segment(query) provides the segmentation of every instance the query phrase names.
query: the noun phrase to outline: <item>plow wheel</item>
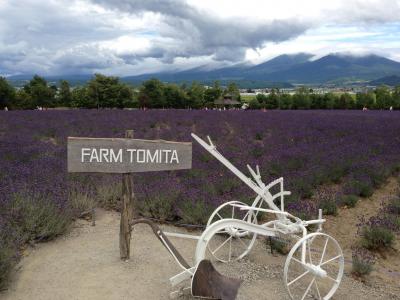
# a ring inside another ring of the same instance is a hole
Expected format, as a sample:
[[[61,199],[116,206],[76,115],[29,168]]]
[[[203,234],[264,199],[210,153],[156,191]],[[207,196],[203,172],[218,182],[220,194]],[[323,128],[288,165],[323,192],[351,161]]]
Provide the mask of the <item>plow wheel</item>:
[[[295,300],[312,299],[322,299],[326,300],[331,298],[338,288],[342,278],[344,267],[344,259],[342,251],[337,241],[330,236],[323,233],[312,233],[300,239],[292,248],[287,257],[284,269],[284,283],[291,298]],[[305,260],[303,264],[302,255]]]
[[[257,234],[234,226],[230,226],[223,228],[214,234],[208,242],[207,248],[213,258],[225,263],[243,258],[252,248],[256,238]],[[208,221],[207,226],[208,227],[217,221],[225,219],[233,219],[242,220],[251,223],[256,223],[256,220],[254,212],[246,210],[241,210],[237,207],[231,205],[235,204],[247,206],[246,204],[238,201],[225,202],[213,212]]]

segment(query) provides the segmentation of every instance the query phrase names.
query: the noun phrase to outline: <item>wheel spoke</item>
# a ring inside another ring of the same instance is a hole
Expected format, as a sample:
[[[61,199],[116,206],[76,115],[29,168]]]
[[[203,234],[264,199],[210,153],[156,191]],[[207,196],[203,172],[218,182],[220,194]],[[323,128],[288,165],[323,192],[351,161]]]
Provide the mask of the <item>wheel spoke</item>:
[[[310,263],[313,264],[311,254],[310,243],[307,242],[307,246],[308,250]]]
[[[217,211],[216,214],[220,219],[224,219]]]
[[[322,254],[320,260],[319,264],[321,265],[322,262],[326,251],[327,246],[329,239],[329,237],[327,237],[325,242]]]
[[[289,286],[306,275],[310,272],[309,270],[300,275],[296,278],[287,284],[287,286]]]
[[[304,263],[297,259],[298,258],[292,257],[291,259],[302,265],[304,265]]]
[[[231,256],[232,252],[231,254],[232,250],[232,237],[229,242],[229,256],[228,261],[231,261]]]
[[[335,283],[339,283],[339,281],[335,279],[328,275],[326,275],[326,279],[327,278],[335,282]]]
[[[318,284],[316,279],[315,281],[315,285],[316,289],[319,299],[322,299],[319,289]]]
[[[311,281],[306,290],[302,298],[301,299],[301,300],[305,299],[305,298],[309,291],[315,280],[315,277],[313,277],[312,281]]]
[[[229,241],[232,239],[232,236],[231,236],[222,243],[221,244],[221,245],[217,247],[213,252],[212,250],[212,254],[214,254],[220,249]]]
[[[244,246],[247,251],[248,246],[239,236],[238,239],[242,244],[243,246],[244,244]]]
[[[232,206],[232,217],[231,217],[233,220],[234,216],[235,206]]]
[[[331,262],[343,256],[340,254],[339,255],[328,260],[320,264],[319,266],[322,266]]]

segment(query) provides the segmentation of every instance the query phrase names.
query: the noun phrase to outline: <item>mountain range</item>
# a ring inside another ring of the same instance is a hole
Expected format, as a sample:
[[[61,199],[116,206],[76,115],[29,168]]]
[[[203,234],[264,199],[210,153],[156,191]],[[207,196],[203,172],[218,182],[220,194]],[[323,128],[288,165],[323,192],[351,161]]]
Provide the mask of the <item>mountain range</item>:
[[[122,77],[121,80],[129,83],[138,84],[143,81],[154,77],[166,82],[190,82],[195,80],[205,84],[209,84],[216,80],[220,80],[222,84],[232,81],[237,82],[242,87],[255,87],[259,85],[261,87],[276,86],[280,87],[291,86],[291,84],[319,84],[334,83],[338,84],[375,82],[374,80],[387,78],[392,79],[400,75],[400,63],[396,61],[380,56],[376,55],[355,56],[342,54],[330,54],[317,59],[311,54],[305,53],[299,53],[290,55],[286,54],[278,56],[272,59],[257,65],[239,64],[228,67],[210,70],[209,68],[199,67],[183,71],[153,73],[149,74]],[[45,77],[50,81],[57,81],[60,77],[73,82],[73,84],[89,80],[92,75],[69,75],[67,76],[57,76]],[[9,81],[23,80],[24,76],[20,76],[16,77],[10,77]],[[386,83],[384,79],[382,83]]]

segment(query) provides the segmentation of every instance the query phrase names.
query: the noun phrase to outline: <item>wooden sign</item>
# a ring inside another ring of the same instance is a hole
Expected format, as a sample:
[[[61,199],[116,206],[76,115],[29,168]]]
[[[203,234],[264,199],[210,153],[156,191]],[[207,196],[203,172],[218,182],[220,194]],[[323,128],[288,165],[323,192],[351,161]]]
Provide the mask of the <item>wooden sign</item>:
[[[160,140],[149,140],[122,138],[91,138],[69,137],[67,149],[68,155],[68,172],[89,172],[112,173],[127,173],[185,169],[190,169],[192,165],[192,143],[188,142],[175,142]]]

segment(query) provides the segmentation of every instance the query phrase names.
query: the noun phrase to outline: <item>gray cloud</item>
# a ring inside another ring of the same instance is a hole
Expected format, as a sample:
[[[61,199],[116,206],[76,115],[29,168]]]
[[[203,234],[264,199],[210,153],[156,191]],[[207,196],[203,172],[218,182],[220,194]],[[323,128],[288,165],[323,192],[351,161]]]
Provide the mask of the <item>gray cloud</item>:
[[[400,0],[383,0],[377,5],[376,1],[366,0],[341,1],[336,8],[321,10],[318,17],[275,19],[270,20],[245,17],[225,17],[223,11],[217,15],[190,5],[184,0],[63,0],[51,1],[29,0],[0,0],[0,74],[30,73],[51,74],[73,74],[99,72],[123,72],[129,74],[175,68],[185,69],[189,66],[198,66],[204,63],[215,63],[220,65],[243,61],[247,50],[263,48],[267,43],[278,43],[295,38],[309,30],[327,24],[340,24],[344,26],[357,24],[366,25],[400,21]],[[134,47],[135,40],[121,50],[121,41],[113,47],[120,37],[138,38],[143,34],[150,43]],[[142,18],[150,14],[156,20],[147,28],[140,23]],[[137,25],[131,27],[122,23],[121,18],[125,20],[139,20]]]
[[[188,5],[185,1],[173,0],[161,1],[163,0],[148,0],[144,1],[136,0],[119,0],[115,1],[97,0],[93,0],[93,2],[112,9],[115,9],[137,15],[146,12],[151,12],[161,14],[165,23],[166,27],[159,30],[161,35],[176,40],[176,46],[171,48],[169,47],[164,47],[164,60],[171,61],[171,56],[189,57],[195,55],[214,55],[215,60],[239,61],[243,59],[246,49],[260,47],[266,42],[278,42],[287,40],[295,37],[303,33],[311,26],[310,22],[295,19],[289,20],[279,20],[259,22],[253,22],[248,19],[234,18],[221,18],[217,16],[208,14]],[[155,45],[154,47],[160,49],[163,45]]]

